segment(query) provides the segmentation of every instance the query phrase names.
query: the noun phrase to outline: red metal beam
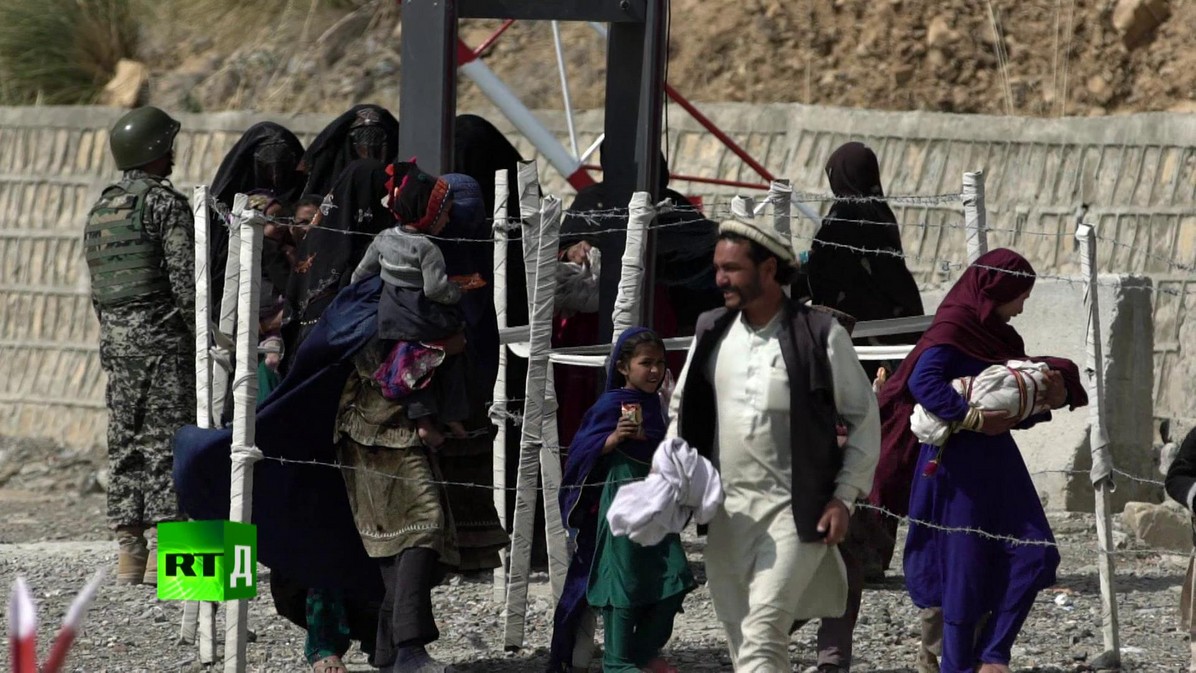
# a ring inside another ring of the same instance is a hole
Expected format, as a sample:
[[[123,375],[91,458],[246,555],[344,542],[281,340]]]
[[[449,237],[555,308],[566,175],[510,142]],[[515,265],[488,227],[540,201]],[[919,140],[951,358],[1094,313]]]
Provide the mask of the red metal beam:
[[[478,58],[488,49],[515,23],[515,19],[507,19],[498,29],[475,49],[473,49],[473,57]]]
[[[768,184],[747,182],[715,178],[711,178],[678,174],[671,174],[671,179],[675,180],[716,185],[737,187],[767,191],[770,187]]]
[[[739,181],[671,173],[669,179],[698,183],[762,190],[766,191],[770,188],[768,184]],[[601,166],[591,164],[583,165],[583,169],[601,172],[602,170]]]
[[[731,138],[675,89],[669,84],[665,82],[665,90],[667,95],[690,114],[695,120],[723,143],[729,149],[767,181],[771,182],[775,178],[764,166],[755,160]]]

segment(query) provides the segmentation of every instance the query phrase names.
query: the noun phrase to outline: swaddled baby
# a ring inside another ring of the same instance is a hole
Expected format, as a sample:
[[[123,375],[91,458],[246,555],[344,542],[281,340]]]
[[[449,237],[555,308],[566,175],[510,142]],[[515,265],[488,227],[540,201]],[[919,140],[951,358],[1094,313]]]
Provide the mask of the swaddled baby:
[[[1049,406],[1041,399],[1047,388],[1046,377],[1049,368],[1048,364],[1017,360],[1011,360],[1004,364],[992,365],[973,377],[960,377],[952,381],[952,386],[971,406],[984,411],[1004,411],[1021,421],[1031,416],[1048,410]],[[920,442],[942,447],[960,424],[942,420],[918,404],[911,416],[911,429]]]

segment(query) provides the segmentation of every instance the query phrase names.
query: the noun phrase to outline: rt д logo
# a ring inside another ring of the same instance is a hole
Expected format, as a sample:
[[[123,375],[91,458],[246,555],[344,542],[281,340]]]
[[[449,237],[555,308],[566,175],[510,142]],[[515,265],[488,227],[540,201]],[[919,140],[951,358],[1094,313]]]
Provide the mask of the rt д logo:
[[[256,568],[256,529],[254,525],[225,521],[190,521],[158,524],[157,570],[158,574],[157,596],[159,600],[211,601],[225,601],[252,598],[257,595]]]

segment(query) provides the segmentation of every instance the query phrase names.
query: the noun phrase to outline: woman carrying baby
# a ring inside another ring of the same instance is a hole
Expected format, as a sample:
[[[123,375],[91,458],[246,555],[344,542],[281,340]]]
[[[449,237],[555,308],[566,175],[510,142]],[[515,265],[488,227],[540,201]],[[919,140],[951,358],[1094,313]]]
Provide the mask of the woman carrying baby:
[[[1024,341],[1009,321],[1021,312],[1035,282],[1035,272],[1027,260],[1008,249],[998,249],[985,254],[969,267],[943,300],[930,327],[884,388],[880,399],[884,433],[882,464],[902,473],[912,486],[908,504],[911,523],[905,547],[904,568],[908,591],[917,607],[943,611],[941,673],[1008,673],[1011,649],[1038,593],[1054,584],[1060,557],[1033,482],[1010,431],[1050,420],[1051,409],[1088,403],[1075,363],[1059,358],[1026,358]],[[1046,363],[1050,368],[1039,374],[1039,392],[1024,404],[1046,410],[1018,415],[1017,409],[985,408],[973,398],[969,400],[953,386],[962,377],[976,377],[991,366],[1028,359]],[[942,446],[918,443],[909,426],[916,405],[950,425],[953,431]],[[995,536],[1031,542],[1015,543],[983,535],[938,529],[979,529]]]

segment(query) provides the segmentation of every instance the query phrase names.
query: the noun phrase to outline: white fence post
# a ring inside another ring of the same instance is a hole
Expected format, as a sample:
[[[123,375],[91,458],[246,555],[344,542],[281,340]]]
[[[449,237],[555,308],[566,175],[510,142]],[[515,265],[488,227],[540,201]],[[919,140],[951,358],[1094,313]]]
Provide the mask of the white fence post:
[[[195,360],[196,382],[196,423],[199,428],[212,428],[211,365],[210,301],[211,281],[208,232],[209,220],[209,189],[205,184],[194,187],[193,195],[194,245],[195,249],[194,270],[195,294]],[[179,635],[179,642],[190,644],[195,643],[198,633],[199,603],[190,601],[184,604],[184,613]]]
[[[535,376],[535,327],[538,247],[541,227],[540,189],[536,165],[534,161],[519,163],[517,180],[522,224],[522,239],[529,308],[529,354],[522,422],[519,463],[511,535],[511,549],[505,606],[504,644],[507,649],[517,649],[523,646],[527,604],[527,589],[534,524],[537,480],[538,442],[541,433],[543,378]],[[533,393],[537,385],[541,393]]]
[[[223,224],[229,227],[229,247],[217,331],[210,333],[211,320],[205,322],[204,329],[209,331],[210,337],[208,344],[212,349],[208,357],[210,370],[209,411],[212,425],[219,427],[222,423],[232,364],[232,353],[228,345],[237,322],[237,294],[240,275],[239,264],[235,262],[240,256],[240,227],[236,226],[235,222]],[[205,602],[185,604],[180,639],[185,642],[194,642],[198,635],[199,659],[201,663],[212,664],[216,656],[215,640],[217,603]],[[248,196],[239,193],[234,199],[233,212],[238,213],[248,205]],[[203,264],[206,270],[210,257],[205,250]],[[203,235],[206,241],[207,233],[206,227]],[[197,346],[199,328],[197,324]]]
[[[239,225],[240,234],[238,300],[238,326],[236,340],[236,373],[233,390],[234,410],[231,452],[231,484],[229,521],[247,523],[252,520],[253,464],[262,457],[255,445],[255,415],[258,387],[257,375],[258,359],[258,320],[260,285],[260,260],[263,235],[262,223],[255,212],[248,210],[242,196],[238,194],[235,203],[241,206],[234,211],[234,223]],[[241,673],[247,668],[247,636],[248,598],[233,601],[226,612],[224,672]]]
[[[237,306],[237,357],[236,376],[233,380],[232,463],[231,491],[228,495],[228,520],[247,525],[254,513],[254,463],[263,456],[254,444],[256,424],[257,396],[257,311],[262,282],[261,266],[262,252],[262,222],[255,213],[248,209],[248,200],[239,193],[233,203],[233,221],[240,232],[238,299]],[[225,673],[243,673],[248,662],[249,599],[232,601],[225,615]]]
[[[232,342],[236,328],[238,316],[237,312],[238,304],[237,295],[240,277],[239,259],[241,244],[241,231],[235,215],[248,205],[248,196],[239,194],[234,198],[233,211],[233,221],[229,226],[229,245],[217,332],[213,334],[216,359],[212,379],[213,393],[212,409],[216,425],[221,426],[226,405],[233,359]]]
[[[965,172],[963,176],[963,190],[961,196],[965,212],[966,243],[969,263],[973,263],[988,250],[984,185],[984,171],[975,172]]]
[[[568,538],[563,522],[559,499],[559,492],[562,479],[562,468],[556,415],[557,411],[554,370],[550,357],[553,320],[555,308],[557,253],[560,245],[560,232],[562,221],[562,202],[554,196],[543,199],[537,268],[536,313],[530,324],[539,348],[535,355],[544,381],[540,436],[540,462],[545,522],[545,535],[548,557],[550,581],[555,599],[559,599],[563,591],[566,572],[569,564]],[[529,349],[533,337],[529,333]]]
[[[1120,652],[1118,614],[1114,583],[1115,573],[1113,551],[1111,512],[1112,472],[1113,465],[1108,446],[1103,405],[1104,383],[1102,341],[1100,328],[1095,238],[1093,226],[1082,223],[1082,215],[1077,218],[1076,236],[1080,243],[1081,267],[1086,289],[1086,300],[1089,316],[1086,344],[1087,360],[1085,368],[1089,395],[1089,434],[1093,466],[1090,475],[1096,493],[1095,506],[1099,553],[1098,566],[1102,605],[1102,631],[1104,646],[1107,652],[1111,653],[1115,663],[1120,665]]]
[[[193,197],[195,264],[194,271],[195,293],[195,359],[196,381],[196,423],[199,428],[212,428],[211,399],[210,306],[211,276],[210,272],[208,231],[209,221],[208,196],[209,192],[206,184],[194,187]]]
[[[767,200],[772,206],[772,214],[774,229],[788,239],[795,258],[799,251],[792,221],[793,194],[791,184],[788,179],[775,179],[770,184]],[[791,293],[791,287],[787,285],[784,289],[787,296]]]
[[[493,392],[492,419],[497,428],[493,446],[493,461],[492,480],[494,489],[493,500],[501,526],[506,530],[506,450],[507,430],[509,422],[506,383],[508,371],[508,345],[499,343],[498,372]],[[509,172],[505,169],[496,171],[493,231],[494,242],[493,271],[494,286],[493,293],[498,328],[500,332],[508,326],[508,281],[507,277]],[[509,563],[509,551],[505,548],[500,551],[500,567],[494,570],[493,598],[496,603],[502,603],[506,595],[506,574]]]
[[[612,317],[612,343],[616,343],[623,332],[639,323],[644,296],[652,290],[645,276],[645,246],[649,225],[657,215],[648,192],[636,192],[632,196],[629,206],[626,243],[621,261],[621,275]]]

